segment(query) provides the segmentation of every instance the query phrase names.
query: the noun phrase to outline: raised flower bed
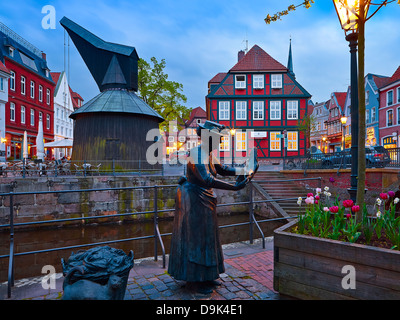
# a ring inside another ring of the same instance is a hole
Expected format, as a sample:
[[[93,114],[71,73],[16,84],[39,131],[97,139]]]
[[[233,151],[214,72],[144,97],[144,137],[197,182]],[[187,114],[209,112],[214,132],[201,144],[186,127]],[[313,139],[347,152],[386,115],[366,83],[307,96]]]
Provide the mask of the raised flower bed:
[[[364,215],[362,223],[357,223],[351,213],[352,203],[345,202],[346,208],[336,200],[335,205],[329,207],[327,211],[322,201],[313,196],[314,203],[309,195],[307,202],[307,214],[274,231],[274,289],[281,294],[301,299],[400,299],[400,252],[394,243],[389,239],[395,239],[396,235],[388,233],[397,231],[397,239],[399,236],[400,218],[395,218],[393,204],[382,214],[377,206],[378,217],[368,217]],[[379,247],[358,243],[363,242],[373,243],[374,239]],[[329,220],[325,219],[329,214]],[[355,206],[354,210],[360,209]]]

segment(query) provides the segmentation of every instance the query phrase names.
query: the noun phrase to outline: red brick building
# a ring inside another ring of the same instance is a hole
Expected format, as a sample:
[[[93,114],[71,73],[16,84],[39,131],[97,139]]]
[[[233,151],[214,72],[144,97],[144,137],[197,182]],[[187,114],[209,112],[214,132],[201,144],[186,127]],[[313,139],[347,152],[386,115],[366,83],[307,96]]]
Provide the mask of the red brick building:
[[[272,57],[259,46],[255,45],[246,54],[241,50],[238,55],[238,62],[226,73],[219,73],[210,80],[208,84],[209,93],[206,97],[206,110],[208,119],[236,129],[232,148],[232,136],[225,137],[220,149],[222,157],[230,158],[233,154],[235,159],[246,155],[246,150],[255,145],[258,149],[258,156],[260,160],[268,158],[281,158],[285,155],[290,156],[305,155],[307,146],[305,134],[297,129],[298,121],[304,118],[307,112],[308,102],[311,96],[297,81],[293,72],[291,50],[289,50],[288,66],[286,67]],[[285,149],[283,135],[287,131],[287,146]]]
[[[400,65],[390,78],[385,78],[385,82],[379,89],[380,100],[379,113],[379,129],[380,145],[382,145],[386,148],[395,148],[400,146],[399,142],[400,134]]]
[[[55,84],[52,79],[48,68],[45,54],[4,25],[0,23],[0,58],[10,72],[11,76],[9,80],[9,100],[5,107],[6,131],[6,154],[9,159],[21,159],[22,157],[24,131],[27,131],[28,141],[28,152],[30,157],[36,155],[36,148],[32,147],[36,144],[36,139],[38,131],[39,120],[42,120],[44,139],[46,143],[54,140],[53,119],[54,112],[53,101]]]

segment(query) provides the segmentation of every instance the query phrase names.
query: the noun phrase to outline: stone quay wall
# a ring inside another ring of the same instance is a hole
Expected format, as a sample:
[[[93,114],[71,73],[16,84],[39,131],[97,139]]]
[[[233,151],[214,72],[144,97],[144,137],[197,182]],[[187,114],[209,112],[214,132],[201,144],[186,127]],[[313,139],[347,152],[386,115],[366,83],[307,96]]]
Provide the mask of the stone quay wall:
[[[154,211],[154,188],[140,188],[132,190],[117,190],[82,192],[42,194],[13,195],[14,223],[59,219],[88,217],[93,216],[108,216],[116,214]],[[129,176],[89,176],[87,177],[72,177],[6,178],[1,178],[0,193],[54,191],[128,187],[153,186],[159,186],[157,193],[157,206],[158,210],[174,208],[175,204],[176,187],[162,188],[163,185],[177,185],[179,177],[175,176],[162,177],[158,176],[143,176],[139,177]],[[228,191],[214,189],[218,200],[218,204],[224,204],[249,201],[249,190],[246,188],[239,191]],[[144,220],[153,219],[153,212],[145,214],[132,215],[86,220],[84,223],[121,222],[125,220]],[[10,215],[10,196],[0,196],[0,224],[8,224]],[[248,212],[249,205],[234,205],[234,206],[217,207],[217,213],[221,215]],[[173,210],[169,212],[158,213],[160,218],[171,218],[174,214]],[[63,222],[69,224],[83,223],[81,219],[71,222]],[[254,199],[260,199],[254,190]],[[227,178],[230,182],[234,183],[234,178]]]

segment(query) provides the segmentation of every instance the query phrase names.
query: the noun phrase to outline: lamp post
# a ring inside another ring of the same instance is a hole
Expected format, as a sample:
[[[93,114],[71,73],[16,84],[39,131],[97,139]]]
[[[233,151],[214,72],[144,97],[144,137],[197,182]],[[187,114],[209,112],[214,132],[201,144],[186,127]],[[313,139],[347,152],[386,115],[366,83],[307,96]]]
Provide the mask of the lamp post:
[[[342,149],[344,152],[345,148],[345,130],[344,132],[345,127],[344,127],[347,122],[347,117],[343,114],[341,118],[340,119],[342,126],[342,132],[343,144]]]
[[[333,0],[333,1],[341,26],[345,33],[346,39],[349,43],[351,58],[351,126],[351,186],[348,190],[351,199],[356,203],[357,195],[358,173],[358,161],[359,111],[358,90],[357,49],[359,33],[362,34],[362,39],[364,39],[364,30],[365,18],[368,12],[369,4],[359,0]],[[364,62],[364,43],[362,43],[362,54],[360,58]],[[360,72],[364,73],[364,70],[360,70]],[[365,77],[363,73],[361,77]]]
[[[231,128],[230,131],[232,143],[232,167],[234,164],[234,157],[235,149],[234,138],[236,131],[236,129],[235,128]]]

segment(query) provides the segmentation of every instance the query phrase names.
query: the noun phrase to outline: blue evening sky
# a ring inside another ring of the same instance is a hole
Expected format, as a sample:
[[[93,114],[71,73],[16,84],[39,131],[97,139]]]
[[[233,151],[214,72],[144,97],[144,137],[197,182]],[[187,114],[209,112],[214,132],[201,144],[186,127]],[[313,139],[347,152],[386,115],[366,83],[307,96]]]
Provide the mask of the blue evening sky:
[[[350,58],[349,49],[331,0],[316,0],[311,9],[299,8],[279,21],[266,26],[264,19],[268,13],[272,14],[286,8],[291,4],[300,4],[301,0],[148,0],[143,1],[131,0],[19,0],[15,1],[3,1],[0,16],[0,21],[46,53],[49,67],[53,71],[62,71],[64,67],[64,30],[58,21],[65,16],[107,41],[134,46],[140,57],[148,61],[153,56],[160,60],[164,58],[169,79],[183,84],[184,92],[188,99],[187,106],[193,108],[199,106],[204,108],[208,81],[219,72],[227,72],[237,61],[237,52],[245,47],[245,38],[249,48],[257,44],[282,64],[287,65],[289,42],[291,36],[292,43],[294,70],[297,79],[304,88],[312,94],[312,101],[317,102],[328,100],[332,91],[346,91],[350,81]],[[366,72],[391,76],[400,64],[400,6],[394,3],[384,8],[366,24]],[[100,92],[71,40],[70,45],[70,86],[88,101]],[[41,12],[43,5],[55,6],[57,24],[55,30],[43,29],[41,23],[44,16]]]

